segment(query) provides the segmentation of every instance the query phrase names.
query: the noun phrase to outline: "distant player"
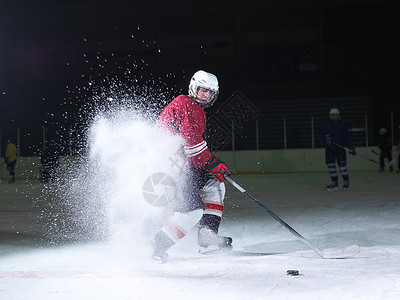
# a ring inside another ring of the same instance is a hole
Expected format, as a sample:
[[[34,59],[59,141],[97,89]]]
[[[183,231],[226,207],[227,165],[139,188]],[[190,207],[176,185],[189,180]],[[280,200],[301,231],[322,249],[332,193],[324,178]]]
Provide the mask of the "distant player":
[[[386,128],[380,128],[379,133],[378,142],[378,146],[381,152],[380,153],[380,167],[379,171],[382,172],[384,171],[385,163],[385,158],[387,158],[390,162],[392,159],[392,143]],[[393,171],[393,167],[391,164],[390,169],[391,173]]]
[[[154,249],[153,258],[164,261],[168,258],[166,251],[181,239],[199,222],[198,237],[198,242],[201,248],[215,247],[219,250],[230,250],[232,241],[230,237],[219,236],[218,233],[224,206],[223,202],[225,194],[224,175],[230,175],[231,173],[225,163],[216,157],[212,157],[206,143],[203,138],[203,134],[206,127],[206,116],[203,109],[212,106],[218,97],[219,89],[218,81],[215,75],[200,70],[193,75],[190,82],[188,95],[180,95],[167,105],[157,119],[157,126],[166,130],[173,134],[180,135],[184,141],[183,148],[183,153],[188,163],[188,184],[184,191],[183,199],[177,199],[174,209],[175,213],[164,224],[162,228],[154,238],[153,243]]]
[[[7,182],[11,183],[15,183],[15,168],[17,160],[17,148],[15,144],[9,139],[7,141],[5,155],[4,160],[6,164],[7,170],[8,170],[11,177],[11,179]]]
[[[396,139],[397,149],[398,153],[399,151],[398,158],[398,171],[397,169],[396,173],[400,173],[400,124],[398,127],[398,131]]]
[[[336,108],[332,108],[329,113],[329,120],[324,123],[320,129],[319,136],[320,141],[325,145],[325,159],[331,180],[331,184],[327,186],[327,191],[333,191],[338,190],[338,178],[336,170],[336,162],[339,167],[343,180],[343,184],[342,188],[345,190],[349,188],[349,179],[346,154],[345,150],[335,145],[336,144],[342,146],[348,146],[350,155],[356,155],[356,150],[353,144],[347,124],[341,120],[339,110]]]

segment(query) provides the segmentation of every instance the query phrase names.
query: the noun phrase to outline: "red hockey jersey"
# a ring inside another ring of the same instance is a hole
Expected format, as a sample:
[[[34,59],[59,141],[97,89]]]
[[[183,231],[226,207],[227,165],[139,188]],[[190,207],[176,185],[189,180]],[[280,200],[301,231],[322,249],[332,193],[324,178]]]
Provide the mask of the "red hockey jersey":
[[[167,105],[157,119],[157,126],[165,129],[174,134],[179,134],[182,138],[184,142],[183,149],[185,155],[193,166],[197,168],[204,167],[206,163],[211,157],[210,152],[203,138],[203,134],[206,126],[206,116],[203,109],[189,97],[185,95],[180,95]]]

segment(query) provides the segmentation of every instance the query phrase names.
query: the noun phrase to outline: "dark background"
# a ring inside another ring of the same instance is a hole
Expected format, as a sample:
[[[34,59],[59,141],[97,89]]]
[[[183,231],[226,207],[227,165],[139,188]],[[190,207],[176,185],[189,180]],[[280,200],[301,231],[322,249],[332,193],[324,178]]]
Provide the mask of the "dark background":
[[[212,2],[126,1],[75,0],[52,1],[48,0],[28,1],[0,1],[0,122],[2,155],[6,137],[16,140],[18,127],[20,131],[21,155],[36,155],[42,146],[42,126],[46,126],[46,138],[57,140],[65,154],[69,153],[68,140],[71,133],[74,152],[81,143],[82,137],[78,124],[83,121],[79,109],[97,93],[93,89],[110,86],[116,77],[128,85],[151,86],[164,95],[162,100],[149,96],[160,105],[180,93],[186,93],[190,77],[198,68],[217,74],[220,84],[220,97],[214,108],[208,112],[209,116],[218,119],[231,95],[238,91],[257,109],[257,115],[246,119],[236,131],[235,149],[256,149],[255,120],[258,119],[260,149],[283,148],[283,118],[286,122],[288,148],[311,147],[311,117],[313,117],[316,131],[327,117],[330,107],[339,107],[343,118],[353,128],[364,128],[367,114],[369,145],[373,144],[380,126],[390,128],[392,112],[396,135],[400,119],[400,22],[398,1],[370,0],[316,1],[216,1]],[[352,131],[356,146],[365,146],[365,132]],[[221,122],[228,135],[222,148],[230,149],[230,125]],[[315,147],[321,146],[315,136]]]

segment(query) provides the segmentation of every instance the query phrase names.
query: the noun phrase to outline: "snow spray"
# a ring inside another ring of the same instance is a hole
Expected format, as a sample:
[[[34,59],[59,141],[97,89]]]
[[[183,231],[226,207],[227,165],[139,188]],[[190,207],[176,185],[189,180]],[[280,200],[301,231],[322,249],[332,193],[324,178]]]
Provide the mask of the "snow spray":
[[[146,111],[139,107],[132,100],[119,102],[99,107],[91,115],[86,134],[86,146],[80,155],[66,159],[59,173],[63,174],[58,183],[54,185],[48,185],[48,190],[44,197],[47,207],[42,213],[42,220],[47,218],[46,228],[51,242],[58,244],[67,241],[72,242],[97,242],[110,244],[120,252],[125,252],[137,257],[150,256],[149,247],[152,238],[172,212],[171,207],[185,186],[184,159],[181,153],[181,141],[179,136],[174,136],[155,126],[155,118],[154,111]]]

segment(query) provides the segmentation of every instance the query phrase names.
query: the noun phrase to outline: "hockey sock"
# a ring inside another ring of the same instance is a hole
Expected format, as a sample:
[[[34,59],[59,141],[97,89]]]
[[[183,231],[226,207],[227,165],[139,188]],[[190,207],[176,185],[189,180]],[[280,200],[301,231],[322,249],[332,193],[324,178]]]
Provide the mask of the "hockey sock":
[[[175,212],[174,215],[165,222],[161,230],[175,243],[182,239],[186,235],[188,231],[194,227],[201,217],[202,213],[202,209],[198,209],[185,213]]]
[[[155,249],[155,254],[160,254],[166,251],[170,248],[176,243],[168,237],[163,231],[160,231],[154,238]]]
[[[328,166],[329,176],[330,174],[331,179],[333,182],[337,182],[338,181],[338,177],[336,171],[336,164],[334,163],[330,163],[326,166]]]
[[[218,230],[220,225],[221,219],[221,217],[219,216],[208,214],[203,214],[203,216],[200,221],[199,226],[202,227],[202,226],[210,228],[215,234],[218,234]]]
[[[344,181],[349,181],[348,171],[347,166],[342,164],[343,165],[339,165],[339,168]]]

